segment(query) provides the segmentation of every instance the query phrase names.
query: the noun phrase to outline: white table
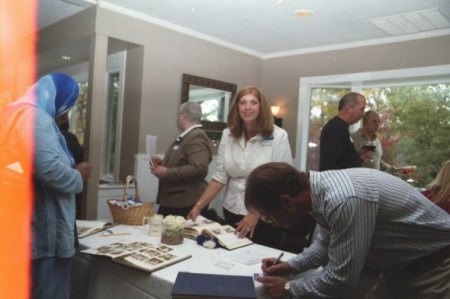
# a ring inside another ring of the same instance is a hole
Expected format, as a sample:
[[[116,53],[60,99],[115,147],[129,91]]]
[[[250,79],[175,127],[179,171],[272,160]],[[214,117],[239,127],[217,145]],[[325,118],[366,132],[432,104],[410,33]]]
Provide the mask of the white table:
[[[207,249],[196,244],[196,242],[185,238],[183,244],[174,246],[177,250],[181,250],[190,253],[193,257],[154,272],[149,273],[113,262],[110,258],[79,253],[75,257],[72,269],[72,299],[109,299],[120,298],[141,299],[157,298],[166,299],[171,298],[171,291],[178,272],[183,271],[190,272],[220,274],[242,275],[251,276],[255,273],[261,273],[261,263],[258,262],[250,265],[235,260],[237,256],[274,257],[279,255],[279,250],[255,244],[230,251],[221,248],[213,249]],[[81,247],[93,248],[119,241],[131,242],[136,241],[144,241],[156,244],[160,242],[160,237],[148,236],[143,226],[134,226],[120,225],[111,229],[116,233],[132,233],[128,235],[101,237],[99,233],[80,240]],[[266,294],[262,284],[255,281],[255,286],[258,298],[271,298]],[[295,255],[291,253],[285,253],[283,259],[287,259]]]

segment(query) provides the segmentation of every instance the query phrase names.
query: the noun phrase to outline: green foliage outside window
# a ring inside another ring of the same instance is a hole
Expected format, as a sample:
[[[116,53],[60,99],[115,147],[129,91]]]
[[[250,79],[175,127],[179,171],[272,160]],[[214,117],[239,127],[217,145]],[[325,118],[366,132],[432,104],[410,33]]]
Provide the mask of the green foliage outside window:
[[[413,165],[417,167],[413,177],[415,187],[425,187],[433,179],[443,163],[450,158],[450,84],[437,84],[434,85],[391,87],[365,89],[362,93],[366,96],[368,109],[374,110],[380,115],[381,123],[378,134],[384,150],[383,160],[392,165],[401,166]],[[342,95],[349,91],[348,89],[336,89],[318,88],[312,90],[310,125],[309,134],[308,161],[308,169],[317,170],[319,165],[319,144],[321,128],[337,113],[338,102]]]

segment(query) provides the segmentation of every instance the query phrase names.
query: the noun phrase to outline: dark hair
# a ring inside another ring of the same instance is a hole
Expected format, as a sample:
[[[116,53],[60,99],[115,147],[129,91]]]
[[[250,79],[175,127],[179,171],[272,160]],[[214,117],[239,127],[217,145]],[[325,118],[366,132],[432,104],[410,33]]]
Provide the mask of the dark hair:
[[[244,96],[248,94],[254,95],[258,100],[260,104],[260,112],[257,120],[256,129],[256,134],[261,133],[262,136],[266,137],[272,135],[274,129],[273,118],[270,106],[264,94],[257,88],[253,86],[249,86],[239,91],[231,105],[230,110],[228,116],[228,122],[227,124],[230,130],[231,135],[235,138],[239,138],[242,136],[244,127],[243,126],[243,122],[239,114],[239,100]]]
[[[362,94],[355,92],[351,92],[346,94],[340,99],[338,109],[340,111],[346,107],[350,106],[354,106],[357,102],[357,99],[359,96],[364,97]]]
[[[278,200],[281,195],[286,195],[293,196],[297,195],[306,189],[308,189],[309,175],[304,172],[300,172],[290,165],[283,162],[270,162],[257,167],[250,174],[247,179],[245,197],[245,204],[248,210],[254,210],[262,212],[268,212],[280,209],[280,204]]]

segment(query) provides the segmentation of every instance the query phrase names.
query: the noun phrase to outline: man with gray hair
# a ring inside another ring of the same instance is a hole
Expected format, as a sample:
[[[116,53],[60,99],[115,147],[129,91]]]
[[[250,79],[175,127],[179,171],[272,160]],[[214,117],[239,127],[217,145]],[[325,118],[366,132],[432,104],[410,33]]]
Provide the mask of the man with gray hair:
[[[188,101],[181,105],[177,114],[177,125],[180,131],[182,132],[170,146],[166,152],[164,158],[152,157],[152,161],[150,164],[152,174],[159,178],[159,186],[157,200],[159,207],[158,213],[165,216],[170,215],[177,215],[185,217],[192,208],[207,186],[205,179],[208,173],[208,168],[209,164],[212,159],[212,148],[210,140],[205,131],[201,129],[201,122],[202,110],[199,103]]]
[[[363,95],[355,92],[350,92],[343,96],[339,103],[339,113],[334,117],[323,127],[320,138],[320,171],[330,170],[331,169],[341,169],[357,167],[361,167],[362,159],[355,149],[349,133],[349,126],[356,123],[363,117],[366,104],[366,100]]]

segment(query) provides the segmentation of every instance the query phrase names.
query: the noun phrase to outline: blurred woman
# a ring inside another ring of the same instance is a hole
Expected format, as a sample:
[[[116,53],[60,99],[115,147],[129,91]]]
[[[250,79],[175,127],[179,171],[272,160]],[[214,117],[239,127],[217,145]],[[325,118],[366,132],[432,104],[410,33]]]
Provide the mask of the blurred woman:
[[[427,187],[428,189],[422,192],[423,196],[424,195],[437,205],[450,214],[450,160],[447,160],[443,165],[436,177]]]
[[[83,187],[83,180],[89,178],[91,171],[91,166],[85,162],[76,164],[64,138],[55,122],[55,118],[70,110],[77,100],[79,91],[77,82],[73,78],[61,73],[52,73],[39,79],[25,94],[22,98],[6,106],[0,117],[2,135],[14,136],[7,142],[13,147],[22,147],[28,149],[33,158],[32,176],[33,180],[33,201],[31,269],[32,277],[31,299],[47,299],[52,298],[69,299],[70,291],[70,272],[71,258],[75,252],[75,193],[81,192]],[[33,132],[33,141],[26,138],[25,132]],[[17,165],[21,164],[22,157],[14,157]]]
[[[250,172],[259,165],[273,161],[292,164],[292,155],[286,131],[274,125],[274,119],[268,101],[258,88],[251,86],[240,90],[230,108],[227,127],[223,132],[218,151],[216,171],[206,189],[188,215],[188,219],[195,220],[203,208],[211,202],[225,185],[226,189],[223,198],[223,210],[226,222],[235,227],[239,236],[248,236],[256,243],[273,247],[280,242],[281,232],[270,224],[259,220],[260,216],[255,212],[249,211],[245,208],[244,199],[246,179]]]

